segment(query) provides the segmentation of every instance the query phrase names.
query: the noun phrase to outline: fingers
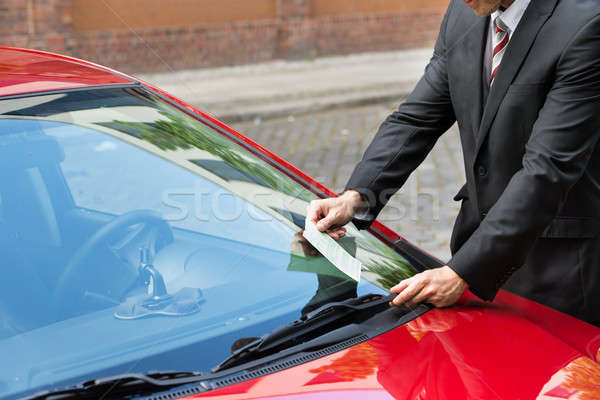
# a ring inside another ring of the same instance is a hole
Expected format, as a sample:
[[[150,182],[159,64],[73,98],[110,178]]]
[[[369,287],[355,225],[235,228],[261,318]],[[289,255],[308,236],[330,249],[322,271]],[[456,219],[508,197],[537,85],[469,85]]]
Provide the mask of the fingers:
[[[333,233],[337,236],[341,233],[337,231],[336,225],[344,225],[338,223],[340,213],[332,207],[332,199],[325,199],[312,201],[310,202],[307,212],[307,216],[312,222],[316,224],[317,229],[321,232],[331,231],[330,234]]]
[[[353,212],[347,203],[351,200],[347,198],[338,197],[329,199],[315,200],[310,203],[307,210],[307,218],[315,224],[317,229],[321,232],[325,232],[331,237],[336,240],[340,239],[346,235],[346,230],[343,226],[351,220],[353,216]]]
[[[328,230],[327,232],[333,239],[337,240],[343,238],[346,234],[346,229],[343,227],[339,227]]]
[[[399,293],[403,291],[409,284],[412,280],[412,278],[408,278],[410,279],[406,279],[400,282],[389,290],[392,293]]]
[[[405,305],[411,301],[414,297],[418,295],[420,291],[424,288],[426,284],[425,280],[421,279],[413,279],[408,285],[408,286],[401,291],[392,301],[392,305],[397,306]]]
[[[317,225],[317,229],[322,232],[324,232],[332,228],[337,225],[341,225],[338,222],[339,216],[337,212],[332,210],[328,212],[328,213],[325,217],[318,221]]]
[[[413,307],[421,303],[430,303],[433,295],[433,290],[428,286],[424,286],[419,292],[419,293],[405,303],[405,305],[409,307]]]
[[[323,200],[312,200],[309,204],[307,211],[307,216],[309,220],[316,224],[322,217],[322,216],[326,214],[326,210],[324,207],[327,203]]]
[[[409,307],[426,302],[438,307],[447,307],[455,304],[460,297],[468,287],[468,284],[449,267],[446,266],[438,268],[432,269],[418,274],[408,279],[402,281],[390,289],[391,293],[398,293],[390,305],[398,306],[403,305]]]

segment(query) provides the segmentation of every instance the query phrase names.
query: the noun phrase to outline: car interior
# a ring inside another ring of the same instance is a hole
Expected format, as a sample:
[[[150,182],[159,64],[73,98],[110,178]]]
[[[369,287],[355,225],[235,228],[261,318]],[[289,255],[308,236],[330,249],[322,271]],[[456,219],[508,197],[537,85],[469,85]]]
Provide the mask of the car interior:
[[[59,317],[52,312],[52,298],[60,271],[69,261],[64,255],[72,254],[104,221],[85,217],[77,211],[70,195],[59,165],[63,158],[62,152],[56,141],[40,132],[13,132],[3,131],[0,159],[0,195],[1,199],[0,248],[7,278],[0,280],[3,295],[0,299],[4,304],[0,309],[3,313],[2,336],[8,336],[46,324]],[[65,229],[76,225],[77,229]]]
[[[291,261],[289,255],[218,236],[174,228],[154,210],[136,209],[117,215],[78,206],[75,202],[61,165],[65,158],[64,152],[56,139],[40,130],[33,131],[30,123],[26,132],[20,131],[19,124],[11,124],[9,120],[3,120],[3,133],[0,137],[0,252],[6,266],[7,279],[0,280],[2,295],[0,338],[11,336],[79,315],[123,304],[127,298],[146,295],[148,291],[157,291],[160,281],[169,280],[171,294],[189,285],[206,290],[217,286],[256,279],[256,273],[286,274],[284,267]],[[183,312],[178,305],[197,298],[199,293],[188,293],[185,299],[177,301],[169,308],[170,312]],[[301,217],[290,213],[292,220],[302,224]],[[347,291],[346,285],[340,285],[340,291]],[[335,290],[329,290],[329,295],[336,295]],[[146,274],[141,273],[142,266],[147,269]],[[136,317],[128,314],[122,318]]]

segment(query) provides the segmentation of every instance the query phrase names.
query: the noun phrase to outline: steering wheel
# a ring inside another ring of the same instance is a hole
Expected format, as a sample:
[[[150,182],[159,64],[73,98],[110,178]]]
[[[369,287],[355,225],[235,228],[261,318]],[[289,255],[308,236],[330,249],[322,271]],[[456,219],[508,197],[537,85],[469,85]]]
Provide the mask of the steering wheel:
[[[83,272],[93,264],[88,262],[99,250],[112,253],[114,260],[129,269],[129,276],[137,277],[139,275],[135,261],[142,243],[150,249],[151,254],[155,254],[160,248],[173,241],[173,235],[169,224],[161,218],[158,213],[148,210],[136,210],[124,214],[117,217],[103,226],[82,245],[76,251],[59,278],[53,294],[51,304],[54,315],[63,314],[70,314],[69,310],[83,298],[85,293],[85,287],[81,287],[80,281]],[[97,297],[108,302],[119,303],[119,296],[106,295],[102,293],[95,293]],[[125,286],[129,287],[131,282],[125,277]],[[98,271],[100,275],[104,271]]]

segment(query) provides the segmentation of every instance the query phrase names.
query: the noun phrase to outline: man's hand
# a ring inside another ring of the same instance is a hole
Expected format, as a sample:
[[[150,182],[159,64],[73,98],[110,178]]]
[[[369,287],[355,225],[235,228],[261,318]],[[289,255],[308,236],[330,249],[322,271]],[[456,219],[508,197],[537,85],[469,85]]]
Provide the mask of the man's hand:
[[[356,211],[360,208],[362,201],[360,194],[352,190],[348,190],[338,197],[311,201],[308,207],[307,214],[308,219],[314,222],[317,228],[321,232],[327,232],[333,238],[337,240],[345,236],[346,230],[342,227],[351,221]]]
[[[390,291],[398,294],[390,304],[394,306],[405,306],[412,307],[420,303],[428,303],[438,307],[447,307],[453,305],[461,296],[468,287],[468,284],[448,266],[438,268],[429,270],[422,272],[402,281],[392,288]]]

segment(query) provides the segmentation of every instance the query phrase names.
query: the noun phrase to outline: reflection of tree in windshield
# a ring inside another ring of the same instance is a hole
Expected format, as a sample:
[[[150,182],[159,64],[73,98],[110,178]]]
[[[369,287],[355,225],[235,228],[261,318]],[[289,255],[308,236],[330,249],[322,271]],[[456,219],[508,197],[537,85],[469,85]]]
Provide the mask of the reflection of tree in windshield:
[[[413,276],[416,272],[412,266],[403,258],[401,257],[393,250],[385,244],[375,239],[361,237],[357,240],[358,246],[369,252],[382,255],[383,257],[372,258],[366,262],[363,261],[364,266],[371,272],[375,274],[374,278],[384,289],[388,290],[402,280]]]
[[[168,150],[175,151],[179,149],[185,150],[195,148],[205,151],[221,159],[231,166],[251,175],[259,178],[267,184],[270,188],[307,201],[316,198],[306,190],[286,176],[280,173],[273,168],[264,164],[249,153],[220,135],[209,128],[196,122],[181,114],[176,114],[166,110],[162,110],[158,112],[165,118],[151,122],[134,122],[114,120],[101,125],[129,134],[152,144],[164,151]]]
[[[408,264],[400,262],[399,260],[393,260],[396,262],[393,262],[383,259],[373,260],[365,264],[369,271],[377,274],[377,281],[384,289],[389,290],[399,282],[414,275],[414,271]]]

